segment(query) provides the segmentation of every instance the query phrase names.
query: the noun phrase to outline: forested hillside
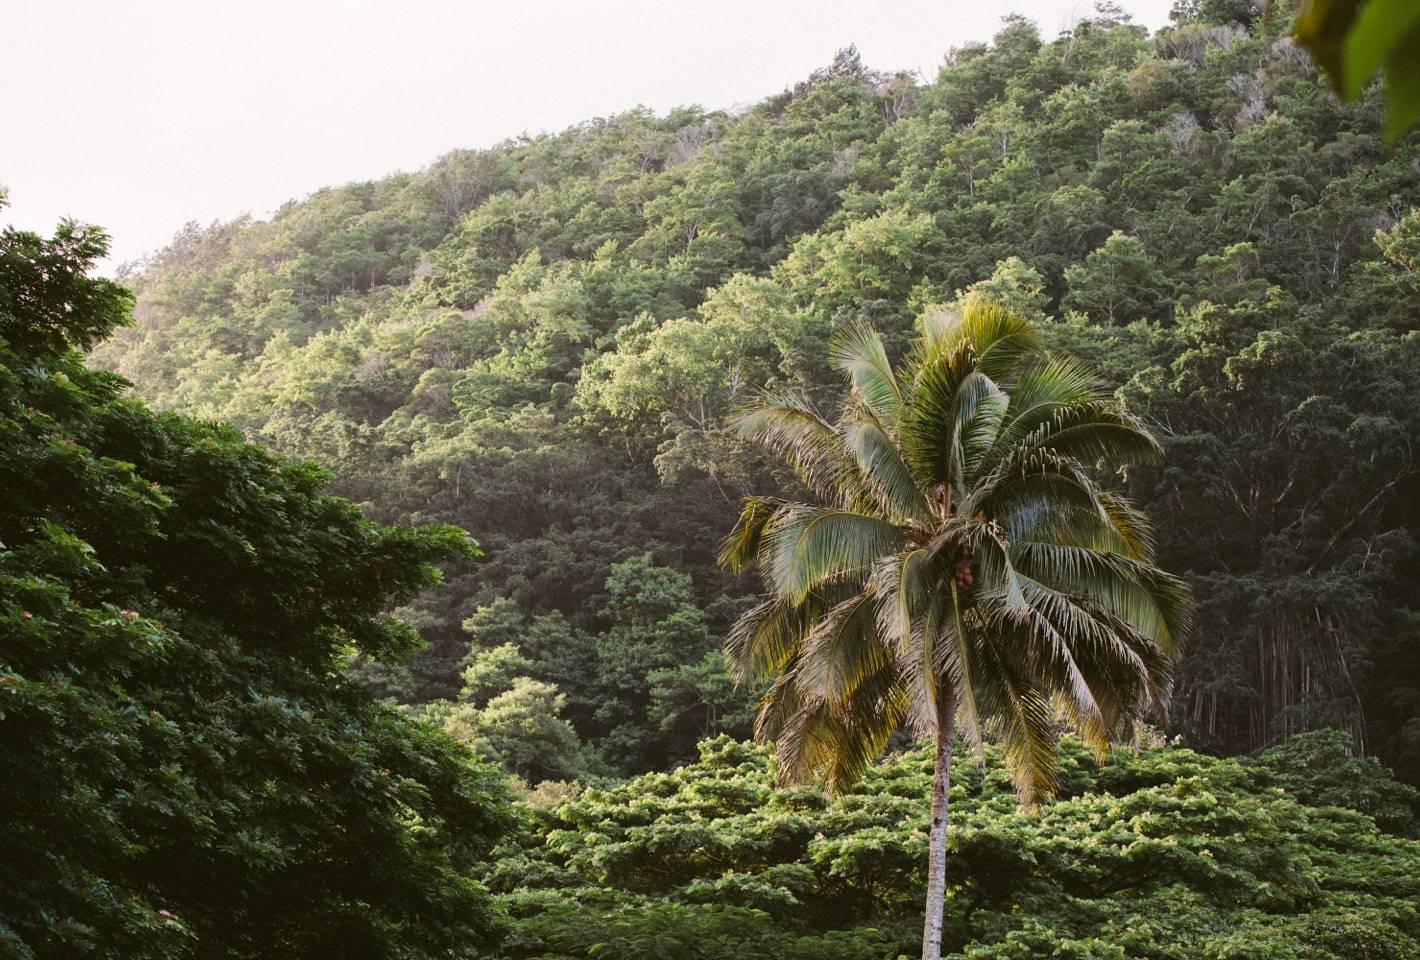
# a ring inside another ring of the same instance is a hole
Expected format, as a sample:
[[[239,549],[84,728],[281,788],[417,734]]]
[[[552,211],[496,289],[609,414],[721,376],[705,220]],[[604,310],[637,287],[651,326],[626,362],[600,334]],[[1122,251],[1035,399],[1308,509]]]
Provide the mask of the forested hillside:
[[[402,611],[429,643],[402,667],[356,663],[362,680],[501,758],[527,781],[662,769],[693,756],[702,735],[747,732],[753,692],[731,689],[718,642],[755,587],[714,568],[714,543],[732,527],[739,497],[785,481],[726,428],[727,413],[765,386],[792,386],[825,406],[838,395],[825,344],[844,319],[866,318],[900,348],[921,313],[981,293],[1037,320],[1050,344],[1090,360],[1164,438],[1165,461],[1120,479],[1158,525],[1161,565],[1188,577],[1197,599],[1197,625],[1178,667],[1168,730],[1203,751],[1253,752],[1305,728],[1341,727],[1411,781],[1420,781],[1420,568],[1414,545],[1420,497],[1414,445],[1420,432],[1420,170],[1416,135],[1385,148],[1379,93],[1340,105],[1290,38],[1285,3],[1254,19],[1249,3],[1181,4],[1176,23],[1154,36],[1109,11],[1045,40],[1028,21],[1010,17],[990,44],[953,49],[935,78],[873,72],[850,49],[795,87],[736,114],[686,107],[661,118],[643,110],[441,158],[422,172],[324,190],[263,220],[192,227],[124,279],[137,291],[136,323],[92,351],[91,362],[123,373],[153,405],[230,422],[275,449],[328,464],[336,488],[381,521],[456,523],[477,535],[487,557],[450,567],[442,585]]]

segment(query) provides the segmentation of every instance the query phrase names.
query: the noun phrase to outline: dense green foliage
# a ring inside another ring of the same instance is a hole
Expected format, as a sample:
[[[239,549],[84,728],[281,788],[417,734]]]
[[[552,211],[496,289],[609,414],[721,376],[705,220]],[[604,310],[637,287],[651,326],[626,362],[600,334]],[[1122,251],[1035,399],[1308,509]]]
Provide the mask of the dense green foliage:
[[[0,823],[0,956],[17,960],[321,957],[433,958],[496,942],[502,918],[472,874],[508,818],[500,774],[437,732],[411,723],[343,675],[349,654],[388,658],[418,642],[411,629],[382,612],[437,580],[436,563],[467,557],[477,549],[460,529],[377,526],[348,503],[324,493],[326,474],[311,464],[286,462],[245,442],[233,428],[150,412],[115,375],[89,370],[78,352],[126,320],[131,298],[119,285],[84,276],[106,243],[97,231],[65,224],[52,241],[10,229],[0,234],[0,690]]]
[[[1162,461],[1114,475],[1102,444],[1071,475],[1104,515],[1092,530],[1149,594],[1134,519],[1107,490],[1126,489],[1157,522],[1159,567],[1183,573],[1199,604],[1162,729],[1186,742],[1095,759],[1079,739],[1054,758],[1061,697],[1028,696],[1029,723],[986,709],[987,742],[953,760],[944,946],[954,958],[1420,960],[1420,805],[1372,755],[1420,782],[1420,477],[1414,454],[1420,427],[1420,172],[1416,134],[1386,148],[1379,88],[1338,103],[1291,40],[1288,3],[1180,0],[1173,25],[1151,39],[1110,5],[1051,42],[1013,16],[991,43],[954,50],[931,81],[870,72],[850,49],[796,87],[741,112],[637,112],[443,158],[423,172],[322,191],[264,221],[194,227],[126,277],[138,295],[87,275],[103,236],[66,223],[52,241],[14,230],[0,234],[0,815],[0,957],[38,958],[485,957],[532,960],[777,957],[882,960],[918,951],[935,754],[907,742],[908,706],[867,727],[839,772],[818,753],[745,745],[757,690],[731,687],[718,642],[753,604],[753,585],[716,569],[712,548],[746,494],[781,488],[807,502],[816,493],[736,434],[734,413],[765,391],[856,430],[881,394],[861,376],[857,400],[842,404],[833,367],[854,335],[887,365],[969,303],[995,301],[1030,321],[1049,350],[1081,357],[1104,378],[1080,385],[1092,412],[1160,436]],[[1008,587],[1032,563],[1031,517],[961,508],[949,517],[978,538],[933,573],[932,597],[986,584],[998,599],[1058,611],[1088,590]],[[802,599],[856,547],[836,536],[766,564],[781,593]],[[1161,662],[1100,715],[1073,704],[1090,748],[1125,730],[1163,687]],[[1146,634],[1117,580],[1086,612]],[[954,469],[989,497],[996,473],[971,474],[984,445],[967,444]],[[920,437],[899,458],[925,476],[942,465]],[[808,773],[834,780],[840,795],[774,784]],[[889,526],[911,527],[912,509],[883,497]],[[981,405],[1001,428],[1012,405]],[[504,770],[527,787],[510,805]],[[924,402],[923,437],[943,421]],[[993,530],[1020,521],[993,555]]]
[[[744,732],[745,703],[697,663],[745,606],[750,586],[715,571],[710,545],[729,524],[739,495],[773,487],[769,467],[726,428],[729,411],[761,386],[794,386],[833,412],[826,337],[843,319],[868,319],[900,350],[924,307],[978,291],[1040,322],[1047,345],[1090,361],[1163,436],[1164,465],[1130,472],[1126,488],[1157,523],[1162,567],[1185,574],[1199,599],[1197,629],[1179,666],[1169,730],[1210,751],[1250,751],[1320,725],[1344,728],[1411,780],[1420,780],[1420,567],[1416,552],[1420,363],[1416,324],[1420,238],[1415,135],[1384,147],[1382,91],[1338,103],[1290,38],[1286,3],[1259,18],[1247,0],[1179,3],[1175,23],[1152,38],[1117,15],[1100,14],[1048,43],[1025,21],[1010,18],[991,44],[957,48],[931,82],[871,73],[850,52],[796,87],[736,115],[688,108],[657,118],[644,110],[443,158],[424,172],[322,191],[265,221],[192,228],[133,276],[139,322],[94,352],[156,405],[226,419],[280,450],[329,463],[341,491],[382,520],[454,522],[476,530],[489,553],[404,611],[430,645],[401,669],[360,668],[374,688],[403,702],[460,701],[471,641],[461,625],[489,609],[513,624],[504,640],[472,636],[473,648],[515,643],[528,679],[498,720],[507,731],[531,698],[558,704],[582,744],[530,729],[570,764],[574,748],[617,744],[578,761],[636,771],[688,757],[701,732]],[[615,565],[649,552],[658,577],[689,576],[689,595],[633,627],[619,618],[608,583]],[[670,683],[618,692],[631,664],[681,673]]]
[[[1420,955],[1420,843],[1388,833],[1358,810],[1384,796],[1394,830],[1414,830],[1417,791],[1397,784],[1372,760],[1353,767],[1340,750],[1348,736],[1307,734],[1250,762],[1215,759],[1173,746],[1116,753],[1100,768],[1079,741],[1065,741],[1059,798],[1033,815],[1020,806],[996,749],[988,747],[984,767],[968,756],[958,759],[952,780],[952,847],[948,878],[946,950],[954,958],[1117,960],[1410,960]],[[786,960],[880,960],[917,952],[932,755],[928,749],[893,755],[871,768],[859,787],[834,800],[813,789],[775,789],[772,754],[722,738],[702,743],[700,762],[527,810],[527,828],[498,852],[487,881],[509,907],[514,927],[502,957],[529,960],[782,957]]]
[[[1389,101],[1387,132],[1393,137],[1420,121],[1420,7],[1408,0],[1308,0],[1299,12],[1296,36],[1318,60],[1339,95],[1349,100],[1358,96],[1378,69],[1383,73]]]

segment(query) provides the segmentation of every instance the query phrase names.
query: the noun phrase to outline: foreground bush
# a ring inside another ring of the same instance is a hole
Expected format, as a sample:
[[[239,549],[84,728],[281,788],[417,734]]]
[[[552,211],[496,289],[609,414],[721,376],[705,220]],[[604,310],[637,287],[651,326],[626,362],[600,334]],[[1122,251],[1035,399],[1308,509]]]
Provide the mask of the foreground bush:
[[[952,834],[944,951],[961,958],[1148,958],[1152,960],[1344,960],[1420,958],[1420,843],[1387,832],[1355,808],[1308,805],[1292,790],[1309,791],[1319,804],[1384,796],[1393,819],[1415,810],[1415,791],[1397,784],[1375,763],[1346,764],[1336,738],[1317,733],[1257,761],[1222,760],[1167,746],[1117,755],[1099,769],[1077,741],[1064,742],[1061,798],[1032,815],[1018,806],[997,751],[987,750],[984,767],[969,757],[957,760],[952,787]],[[668,774],[651,774],[608,789],[589,789],[548,809],[526,808],[528,823],[518,840],[501,849],[487,879],[515,917],[505,956],[522,960],[776,957],[874,960],[918,953],[931,753],[923,748],[875,764],[857,790],[830,801],[813,789],[774,789],[772,754],[725,738],[703,743],[701,761]],[[1317,793],[1328,769],[1335,772],[1330,797]]]

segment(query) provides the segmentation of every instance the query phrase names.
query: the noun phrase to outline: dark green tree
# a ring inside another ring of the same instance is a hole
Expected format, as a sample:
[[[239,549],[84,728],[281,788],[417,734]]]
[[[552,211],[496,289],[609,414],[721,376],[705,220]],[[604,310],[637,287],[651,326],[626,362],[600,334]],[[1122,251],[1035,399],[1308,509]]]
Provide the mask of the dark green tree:
[[[102,232],[65,222],[52,240],[9,229],[0,234],[0,569],[0,815],[7,833],[0,863],[0,954],[20,960],[79,958],[444,957],[493,946],[501,926],[499,912],[470,873],[508,821],[498,774],[439,733],[405,720],[341,675],[348,657],[397,658],[418,643],[412,630],[382,612],[437,580],[437,563],[473,555],[477,546],[458,528],[381,527],[326,492],[322,469],[276,458],[223,425],[152,413],[112,374],[89,371],[77,353],[128,320],[129,294],[117,284],[87,275],[107,244]]]
[[[1077,310],[1114,324],[1123,324],[1142,319],[1160,319],[1164,313],[1169,284],[1162,270],[1138,238],[1115,231],[1099,248],[1088,254],[1083,263],[1070,266],[1064,273],[1068,291],[1061,304],[1063,308]]]
[[[596,682],[601,702],[595,718],[603,733],[599,739],[609,761],[625,770],[663,766],[669,758],[693,752],[694,736],[681,743],[668,743],[659,725],[648,722],[655,682],[681,663],[698,661],[714,646],[701,609],[692,602],[690,578],[674,570],[654,563],[649,551],[614,565],[606,582],[608,598],[602,609],[609,627],[596,636],[597,666]]]

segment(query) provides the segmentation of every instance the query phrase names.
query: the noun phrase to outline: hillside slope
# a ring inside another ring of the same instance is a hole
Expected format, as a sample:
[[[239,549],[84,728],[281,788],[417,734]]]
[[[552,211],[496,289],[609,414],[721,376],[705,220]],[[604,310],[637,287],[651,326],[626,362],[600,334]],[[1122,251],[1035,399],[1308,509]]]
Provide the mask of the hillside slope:
[[[1419,430],[1420,175],[1414,138],[1383,149],[1379,96],[1340,106],[1286,36],[1282,4],[1264,21],[1206,4],[1155,37],[1111,15],[1088,20],[1048,43],[1023,19],[1009,18],[991,44],[955,49],[930,83],[871,72],[848,50],[805,82],[738,115],[687,108],[659,118],[641,110],[442,159],[423,172],[321,191],[263,221],[190,228],[132,278],[139,322],[93,352],[157,405],[230,421],[275,448],[331,465],[339,488],[381,520],[455,522],[477,534],[489,559],[456,571],[410,614],[430,644],[403,672],[365,670],[366,681],[403,702],[462,701],[439,709],[559,714],[593,751],[582,759],[559,727],[549,777],[584,769],[648,770],[688,757],[701,734],[745,731],[745,694],[729,691],[712,651],[750,589],[713,569],[713,544],[732,524],[736,497],[771,483],[767,466],[723,429],[729,409],[761,385],[790,383],[826,404],[835,391],[824,357],[825,334],[846,317],[866,316],[900,344],[920,310],[973,291],[1000,299],[1044,323],[1053,345],[1093,361],[1167,434],[1167,464],[1122,479],[1159,525],[1164,565],[1189,575],[1199,599],[1199,628],[1181,667],[1169,728],[1210,751],[1252,751],[1299,729],[1341,725],[1410,780],[1420,780],[1420,573],[1413,544],[1420,501],[1414,447]]]

